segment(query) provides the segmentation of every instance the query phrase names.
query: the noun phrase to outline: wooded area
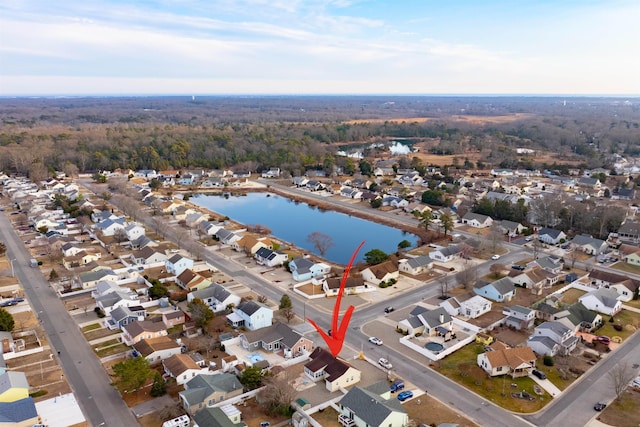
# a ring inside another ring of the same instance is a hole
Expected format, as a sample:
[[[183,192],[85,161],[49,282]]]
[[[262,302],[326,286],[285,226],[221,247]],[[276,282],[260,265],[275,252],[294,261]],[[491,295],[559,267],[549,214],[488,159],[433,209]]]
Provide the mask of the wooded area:
[[[366,144],[365,153],[380,158],[390,157],[387,149],[370,145],[403,137],[409,145],[421,143],[425,151],[438,155],[456,155],[461,168],[505,167],[566,169],[568,164],[586,167],[609,167],[612,154],[637,155],[640,151],[640,109],[634,103],[616,98],[483,97],[273,97],[154,97],[122,98],[0,99],[0,168],[6,172],[27,173],[36,180],[56,169],[72,173],[122,168],[141,169],[227,168],[255,172],[277,166],[290,175],[302,174],[307,169],[322,169],[329,173],[338,165],[349,175],[360,168],[356,160],[335,154],[354,144]],[[551,153],[552,157],[519,155],[515,150],[522,147]],[[397,161],[410,164],[412,157],[410,153]]]

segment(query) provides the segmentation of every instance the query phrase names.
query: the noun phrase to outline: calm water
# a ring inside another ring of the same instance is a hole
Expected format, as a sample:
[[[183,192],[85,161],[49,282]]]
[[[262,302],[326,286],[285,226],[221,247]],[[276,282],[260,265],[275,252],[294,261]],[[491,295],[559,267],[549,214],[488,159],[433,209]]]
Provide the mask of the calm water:
[[[259,224],[268,227],[274,237],[290,243],[311,253],[319,255],[311,243],[307,241],[307,236],[315,231],[331,236],[335,244],[326,253],[324,258],[335,263],[346,264],[354,251],[363,240],[365,244],[358,254],[357,261],[363,261],[365,253],[373,249],[379,249],[387,253],[395,252],[400,241],[407,240],[415,247],[418,240],[416,236],[397,229],[340,213],[320,210],[303,203],[297,203],[286,198],[271,194],[261,193],[250,193],[245,196],[231,196],[227,198],[221,196],[199,195],[189,199],[193,203],[228,217],[242,224]]]

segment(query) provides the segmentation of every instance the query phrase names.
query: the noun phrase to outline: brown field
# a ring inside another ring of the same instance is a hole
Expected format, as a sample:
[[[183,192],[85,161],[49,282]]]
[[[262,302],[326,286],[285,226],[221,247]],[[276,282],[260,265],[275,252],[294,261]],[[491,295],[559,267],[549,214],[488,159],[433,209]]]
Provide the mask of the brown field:
[[[533,114],[519,113],[514,113],[516,114],[497,116],[484,116],[462,115],[456,115],[445,117],[436,118],[428,117],[399,118],[387,119],[382,118],[376,119],[362,119],[345,121],[344,123],[349,124],[374,123],[383,123],[387,122],[394,123],[400,123],[404,122],[415,123],[423,123],[429,121],[450,121],[463,122],[481,125],[488,123],[506,123],[517,120],[533,117]]]

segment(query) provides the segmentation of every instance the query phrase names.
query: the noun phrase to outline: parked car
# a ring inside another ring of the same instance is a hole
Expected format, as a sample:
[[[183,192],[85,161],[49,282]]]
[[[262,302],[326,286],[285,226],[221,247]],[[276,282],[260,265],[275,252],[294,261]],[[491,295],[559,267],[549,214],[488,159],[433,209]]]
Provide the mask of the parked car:
[[[382,345],[383,343],[384,342],[380,339],[376,337],[369,337],[368,341],[376,345]]]
[[[260,427],[270,427],[270,422],[264,421],[266,422],[261,422],[260,425]]]
[[[404,382],[400,380],[396,381],[390,385],[390,391],[393,392],[398,391],[402,389],[404,389]]]
[[[403,391],[398,394],[397,397],[400,401],[404,401],[408,399],[413,397],[413,392],[409,390],[410,391]]]
[[[392,365],[388,360],[384,358],[380,358],[378,361],[378,364],[388,370],[392,369]]]
[[[529,242],[533,240],[533,237],[531,236],[529,236],[525,238],[525,241]]]
[[[599,342],[606,345],[610,344],[611,340],[608,336],[595,336],[593,340],[597,342]]]
[[[533,375],[542,380],[546,379],[547,378],[545,373],[539,370],[535,369],[532,372]]]
[[[510,268],[521,271],[525,270],[525,267],[517,264],[515,264]]]
[[[599,411],[601,411],[605,409],[607,405],[605,404],[607,403],[597,402],[594,406],[594,410]]]
[[[496,254],[495,254],[490,258],[493,260],[498,260],[500,257],[500,255]]]
[[[389,307],[385,307],[384,312],[386,313],[390,313],[394,311],[395,310],[393,306],[387,306]]]

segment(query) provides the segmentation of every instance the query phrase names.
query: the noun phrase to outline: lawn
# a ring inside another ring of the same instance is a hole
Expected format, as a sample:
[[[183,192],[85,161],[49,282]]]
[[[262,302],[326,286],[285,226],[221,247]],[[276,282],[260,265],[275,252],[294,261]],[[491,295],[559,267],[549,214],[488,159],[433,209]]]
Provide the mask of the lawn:
[[[541,409],[552,399],[546,392],[541,396],[536,396],[534,392],[534,381],[528,377],[513,379],[507,376],[490,378],[476,363],[477,355],[483,352],[483,345],[475,343],[471,343],[440,361],[433,364],[435,369],[441,374],[498,405],[508,410],[521,413],[532,413]],[[517,393],[525,391],[536,398],[529,400],[512,397],[511,393]]]
[[[612,264],[610,267],[615,269],[629,273],[638,274],[640,274],[640,266],[636,266],[629,264],[625,262],[619,262]]]
[[[624,340],[634,333],[640,325],[640,313],[633,312],[628,310],[623,310],[614,317],[615,323],[611,323],[608,317],[604,316],[603,319],[605,322],[602,328],[598,329],[596,333],[599,335],[610,336],[608,337],[619,336]],[[613,326],[615,324],[620,324],[624,328],[620,331],[616,331]]]
[[[112,340],[107,342],[99,344],[99,350],[96,350],[96,354],[101,358],[107,356],[126,352],[130,350],[130,347],[127,346],[118,342],[118,340]]]
[[[636,389],[628,389],[622,396],[620,400],[615,400],[596,418],[609,426],[626,427],[637,427],[640,423],[640,390]]]
[[[578,298],[583,295],[587,293],[586,292],[579,289],[573,288],[566,290],[562,295],[562,302],[567,304],[569,305],[573,304],[578,301]]]

